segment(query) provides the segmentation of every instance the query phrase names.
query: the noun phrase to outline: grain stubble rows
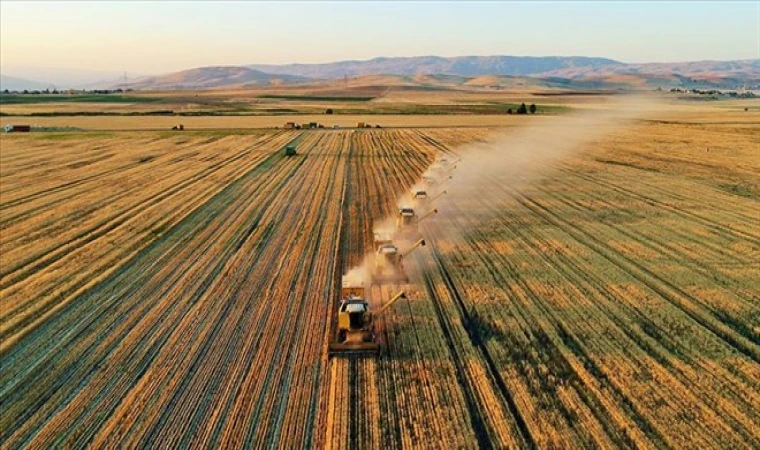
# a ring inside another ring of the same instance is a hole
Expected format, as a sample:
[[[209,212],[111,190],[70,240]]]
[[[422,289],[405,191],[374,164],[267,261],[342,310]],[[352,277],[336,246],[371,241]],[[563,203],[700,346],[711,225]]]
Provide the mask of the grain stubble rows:
[[[488,190],[478,189],[442,201],[449,214],[422,227],[431,244],[411,260],[412,285],[373,287],[373,299],[387,298],[400,287],[412,294],[379,320],[378,333],[386,345],[379,358],[329,358],[327,354],[340,274],[359,263],[371,245],[373,223],[394,213],[396,196],[415,182],[437,154],[457,152],[461,144],[489,138],[487,129],[437,129],[289,133],[272,131],[243,136],[171,136],[147,133],[101,140],[4,139],[2,157],[2,277],[0,397],[0,444],[3,448],[67,446],[210,446],[376,448],[437,447],[484,448],[525,447],[751,447],[760,445],[758,301],[758,200],[727,191],[672,161],[659,164],[621,137],[614,152],[601,149],[556,163],[551,177],[531,188],[494,176]],[[294,139],[301,155],[285,159],[278,151]],[[726,160],[709,161],[731,177]],[[756,175],[758,167],[746,164],[741,170]],[[644,125],[660,133],[664,125]]]

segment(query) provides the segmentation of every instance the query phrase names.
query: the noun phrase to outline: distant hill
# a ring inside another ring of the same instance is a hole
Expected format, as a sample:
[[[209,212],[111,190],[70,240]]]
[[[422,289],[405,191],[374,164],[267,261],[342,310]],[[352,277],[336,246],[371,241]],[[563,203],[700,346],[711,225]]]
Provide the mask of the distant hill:
[[[555,77],[573,80],[580,80],[611,85],[651,87],[714,88],[757,88],[760,84],[760,60],[740,60],[736,61],[706,61],[675,63],[628,64],[613,66],[589,68],[585,67],[567,68],[559,69],[537,75],[543,78]]]
[[[270,65],[254,64],[247,67],[264,72],[325,79],[338,78],[345,76],[351,77],[374,74],[407,75],[453,75],[468,76],[491,75],[509,75],[514,76],[531,75],[564,69],[579,68],[590,68],[625,65],[615,60],[605,58],[583,57],[475,56],[448,57],[430,56],[420,57],[382,57],[364,61],[344,61],[320,64],[304,64]]]
[[[715,88],[722,89],[760,89],[760,60],[722,61],[706,61],[674,63],[628,64],[606,58],[570,57],[465,56],[448,58],[433,56],[424,57],[378,58],[365,61],[345,61],[321,64],[305,64],[202,67],[161,76],[142,78],[127,86],[136,89],[195,89],[253,87],[283,84],[316,84],[345,78],[360,79],[363,86],[405,85],[409,87],[440,88],[493,88],[511,89],[534,88],[591,89]]]
[[[32,80],[0,74],[0,90],[8,89],[9,90],[42,90],[51,86],[48,84]]]
[[[760,86],[760,60],[714,61],[703,61],[676,63],[628,64],[605,58],[579,57],[464,56],[447,58],[435,56],[405,57],[377,58],[364,61],[344,61],[320,64],[256,65],[246,66],[263,72],[293,75],[322,79],[330,79],[380,74],[421,77],[425,76],[450,77],[523,77],[547,79],[552,83],[569,84],[569,79],[582,87],[615,88],[653,88],[657,87],[710,88],[756,88]],[[466,83],[472,86],[489,85],[485,80]],[[512,85],[516,87],[515,80],[502,79]]]
[[[128,84],[128,88],[137,89],[166,90],[177,89],[203,89],[223,87],[240,87],[270,85],[281,83],[301,82],[308,79],[299,76],[272,74],[240,66],[213,66],[191,69],[165,75],[143,78],[135,82]]]

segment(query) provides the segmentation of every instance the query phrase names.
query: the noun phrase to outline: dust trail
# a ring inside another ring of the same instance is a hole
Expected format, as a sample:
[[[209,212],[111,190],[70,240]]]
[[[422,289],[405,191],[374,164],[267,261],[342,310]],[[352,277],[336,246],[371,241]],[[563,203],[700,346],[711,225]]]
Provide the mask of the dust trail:
[[[493,214],[493,210],[480,210],[469,206],[466,218],[460,212],[459,206],[472,204],[472,199],[480,197],[486,198],[492,190],[507,187],[517,191],[524,191],[552,174],[553,168],[561,161],[588,148],[595,141],[632,124],[635,120],[643,118],[657,106],[653,99],[641,97],[616,100],[603,110],[583,111],[571,115],[540,119],[532,124],[492,137],[488,142],[464,146],[454,152],[461,158],[450,179],[440,189],[445,189],[449,192],[440,199],[440,213],[429,221],[435,224],[437,237],[457,240],[461,234],[475,228]]]
[[[438,160],[427,169],[420,180],[415,180],[410,192],[405,192],[396,199],[397,207],[413,207],[419,218],[434,208],[440,212],[429,220],[435,227],[422,227],[419,231],[435,229],[435,238],[455,242],[493,216],[494,209],[480,210],[472,207],[472,198],[485,197],[496,187],[509,187],[521,192],[549,175],[556,163],[583,149],[593,142],[645,116],[655,105],[652,100],[644,98],[627,98],[613,103],[603,110],[584,111],[566,116],[534,118],[534,123],[492,137],[488,142],[468,145],[455,150],[454,154],[440,155]],[[361,264],[347,271],[346,277],[362,281],[369,287],[374,259],[374,252],[368,252]],[[376,235],[402,242],[396,231],[395,216],[375,221],[373,230]],[[418,190],[425,190],[428,196],[427,200],[419,200],[412,196]],[[468,205],[466,215],[461,213],[463,205]]]
[[[348,270],[342,277],[342,281],[354,286],[362,285],[368,288],[371,284],[371,272],[372,254],[365,254],[361,263]]]

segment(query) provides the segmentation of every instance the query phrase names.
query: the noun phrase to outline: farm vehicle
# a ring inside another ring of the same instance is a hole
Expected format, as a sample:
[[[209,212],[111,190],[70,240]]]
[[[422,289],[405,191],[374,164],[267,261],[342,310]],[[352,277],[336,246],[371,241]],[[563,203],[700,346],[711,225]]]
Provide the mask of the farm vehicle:
[[[374,323],[375,319],[389,309],[395,302],[406,297],[406,292],[400,291],[376,311],[372,311],[366,296],[364,283],[348,280],[344,277],[341,290],[341,299],[338,311],[338,321],[335,341],[329,344],[329,355],[351,355],[376,354],[380,349],[380,344],[375,336]]]
[[[409,278],[404,268],[403,259],[418,248],[426,245],[425,240],[421,239],[416,242],[404,252],[400,252],[398,247],[391,241],[382,240],[379,245],[376,238],[376,246],[372,276],[372,284],[405,283],[409,283]]]

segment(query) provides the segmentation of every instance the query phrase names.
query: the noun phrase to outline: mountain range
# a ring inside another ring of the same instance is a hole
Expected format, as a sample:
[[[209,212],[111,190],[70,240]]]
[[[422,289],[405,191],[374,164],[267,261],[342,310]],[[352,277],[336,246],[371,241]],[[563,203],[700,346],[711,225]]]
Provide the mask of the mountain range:
[[[239,88],[291,84],[312,83],[327,80],[384,75],[408,77],[411,83],[432,86],[414,79],[425,76],[452,77],[445,83],[449,88],[456,85],[485,86],[483,77],[497,77],[499,86],[520,84],[527,79],[534,79],[526,84],[540,86],[563,86],[567,88],[626,89],[677,88],[760,89],[760,59],[727,61],[703,61],[672,63],[629,64],[606,58],[574,56],[570,57],[488,56],[463,56],[455,57],[421,56],[417,57],[382,57],[360,61],[354,60],[312,64],[288,64],[282,65],[260,64],[201,67],[162,75],[131,78],[128,88],[144,90]],[[41,83],[3,75],[1,84],[9,89],[39,89]],[[105,82],[101,85],[90,88],[123,87],[123,83]]]
[[[578,57],[467,56],[446,58],[434,56],[417,57],[377,58],[365,61],[345,61],[322,64],[251,65],[246,66],[264,72],[323,79],[379,74],[411,76],[418,75],[455,75],[467,77],[498,76],[527,77],[545,79],[552,81],[596,85],[600,87],[627,87],[654,88],[658,87],[741,88],[760,88],[760,59],[729,61],[705,61],[670,63],[629,64],[606,58]]]
[[[321,79],[339,78],[346,76],[351,77],[375,74],[402,75],[435,74],[469,76],[492,75],[529,76],[565,69],[585,68],[590,69],[625,65],[622,63],[608,58],[578,57],[538,57],[516,56],[465,56],[455,57],[422,56],[418,57],[382,57],[364,61],[343,61],[321,64],[251,65],[247,67],[269,73],[293,75]]]

